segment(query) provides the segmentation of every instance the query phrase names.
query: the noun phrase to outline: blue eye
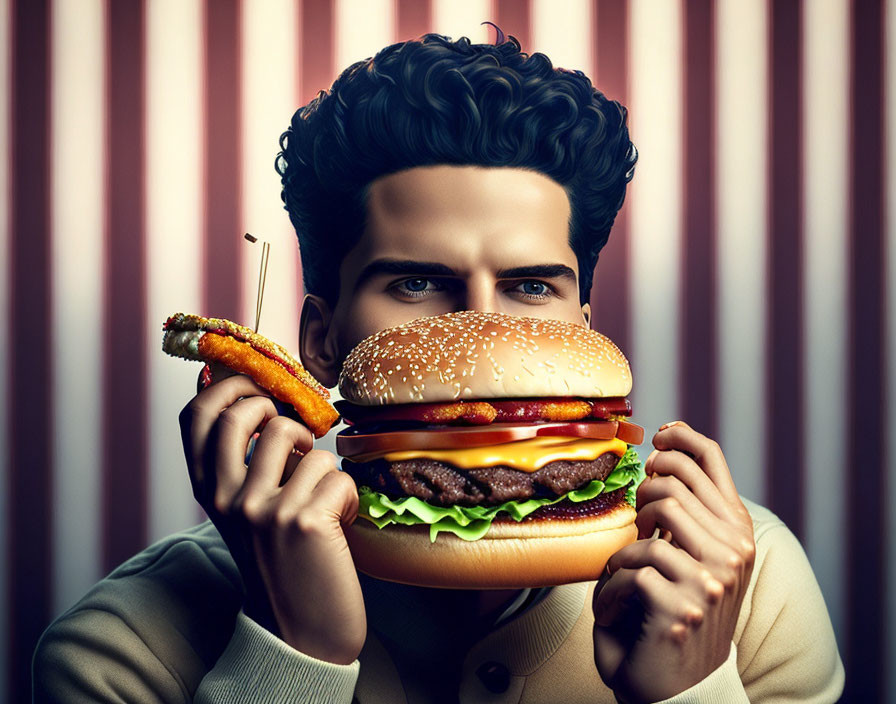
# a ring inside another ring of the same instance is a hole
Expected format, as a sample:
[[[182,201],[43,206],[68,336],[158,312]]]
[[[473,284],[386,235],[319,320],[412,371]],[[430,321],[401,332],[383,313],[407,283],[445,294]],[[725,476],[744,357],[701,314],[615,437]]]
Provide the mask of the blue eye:
[[[410,279],[403,282],[404,287],[409,291],[416,292],[424,291],[427,288],[428,280],[424,278],[417,278],[413,279]]]
[[[528,281],[521,284],[522,292],[528,295],[539,296],[543,296],[548,292],[548,288],[544,283],[533,281]]]
[[[415,277],[398,281],[392,284],[390,288],[394,295],[407,299],[411,298],[418,299],[426,298],[442,290],[443,286],[438,282],[430,278],[422,277]]]

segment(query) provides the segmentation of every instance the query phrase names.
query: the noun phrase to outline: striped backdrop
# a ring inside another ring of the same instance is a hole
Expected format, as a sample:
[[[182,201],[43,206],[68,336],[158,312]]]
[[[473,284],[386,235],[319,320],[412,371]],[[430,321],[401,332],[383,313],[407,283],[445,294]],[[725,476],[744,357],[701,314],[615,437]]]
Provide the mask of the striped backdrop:
[[[848,701],[896,701],[896,526],[886,509],[896,495],[896,413],[887,412],[896,390],[896,146],[885,127],[896,124],[896,0],[330,0],[0,0],[0,154],[0,288],[0,359],[0,603],[0,700],[26,701],[31,651],[41,630],[109,569],[157,538],[198,521],[182,460],[176,418],[195,382],[196,368],[160,354],[160,324],[170,312],[186,310],[252,321],[259,251],[240,237],[248,230],[272,245],[261,331],[295,348],[300,266],[273,165],[278,138],[295,108],[329,85],[339,69],[389,43],[430,31],[491,42],[486,19],[561,66],[584,70],[605,93],[629,106],[632,134],[641,154],[635,180],[596,274],[595,325],[618,342],[634,364],[636,418],[652,432],[664,421],[681,417],[721,442],[741,493],[773,508],[804,542],[827,600],[846,664]]]

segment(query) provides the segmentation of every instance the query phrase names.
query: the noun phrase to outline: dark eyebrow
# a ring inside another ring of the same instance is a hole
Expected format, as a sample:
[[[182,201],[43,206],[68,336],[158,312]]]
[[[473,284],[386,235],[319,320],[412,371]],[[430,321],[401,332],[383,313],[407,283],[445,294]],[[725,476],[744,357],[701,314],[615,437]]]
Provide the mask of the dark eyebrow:
[[[573,282],[576,282],[576,272],[571,268],[562,264],[547,264],[541,265],[524,266],[500,270],[496,273],[498,279],[544,278],[548,279],[561,278],[569,279]]]
[[[366,280],[374,276],[383,274],[398,275],[442,276],[446,277],[457,276],[457,272],[449,267],[441,263],[406,260],[378,259],[364,267],[357,280],[356,288],[360,287]]]

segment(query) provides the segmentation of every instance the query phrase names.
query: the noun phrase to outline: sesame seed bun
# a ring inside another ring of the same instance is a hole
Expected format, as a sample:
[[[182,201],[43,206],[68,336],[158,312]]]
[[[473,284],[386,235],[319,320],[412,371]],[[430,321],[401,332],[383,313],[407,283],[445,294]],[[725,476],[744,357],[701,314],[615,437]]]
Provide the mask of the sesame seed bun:
[[[569,322],[475,311],[463,311],[434,317],[418,319],[380,332],[368,338],[351,351],[345,361],[339,381],[340,392],[345,399],[360,406],[498,398],[582,397],[586,398],[625,397],[631,392],[632,382],[629,364],[617,346],[605,336],[582,325]]]

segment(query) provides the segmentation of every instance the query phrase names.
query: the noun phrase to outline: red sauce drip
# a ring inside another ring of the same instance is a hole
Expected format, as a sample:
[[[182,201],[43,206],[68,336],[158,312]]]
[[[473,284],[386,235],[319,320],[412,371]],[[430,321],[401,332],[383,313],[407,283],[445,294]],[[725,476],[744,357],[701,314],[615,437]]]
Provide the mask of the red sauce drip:
[[[211,385],[212,381],[212,374],[211,369],[209,364],[205,364],[201,372],[200,381],[202,388],[204,389]]]

